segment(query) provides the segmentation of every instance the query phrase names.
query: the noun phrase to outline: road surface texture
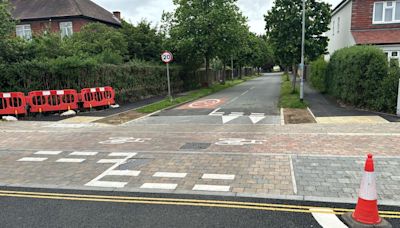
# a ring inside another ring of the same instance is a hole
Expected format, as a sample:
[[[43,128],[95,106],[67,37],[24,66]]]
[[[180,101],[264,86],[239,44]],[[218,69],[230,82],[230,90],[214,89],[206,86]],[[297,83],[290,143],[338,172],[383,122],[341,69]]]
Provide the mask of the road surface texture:
[[[279,97],[280,93],[281,73],[272,73],[270,74],[264,74],[260,77],[246,82],[232,88],[227,89],[203,98],[197,101],[177,107],[173,109],[163,111],[152,116],[141,120],[132,122],[132,124],[185,124],[189,123],[194,124],[280,124],[280,111],[278,108]]]
[[[346,227],[339,219],[341,214],[352,209],[352,205],[303,202],[283,200],[272,200],[248,198],[220,197],[185,195],[147,194],[116,192],[70,191],[61,190],[55,191],[35,189],[0,189],[0,205],[2,209],[0,220],[2,227],[146,227],[265,227],[295,228],[300,227],[332,227],[339,228]],[[397,207],[380,207],[381,211],[385,211],[385,216],[400,217],[396,211]],[[400,225],[400,219],[388,219],[395,228]]]

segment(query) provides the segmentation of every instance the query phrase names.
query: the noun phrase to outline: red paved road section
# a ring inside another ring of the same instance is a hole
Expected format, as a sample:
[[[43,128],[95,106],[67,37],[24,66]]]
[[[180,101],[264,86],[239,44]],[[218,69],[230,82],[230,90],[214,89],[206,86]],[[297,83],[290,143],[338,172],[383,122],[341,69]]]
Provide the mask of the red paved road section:
[[[183,105],[175,109],[214,109],[225,103],[226,99],[227,98],[219,98],[217,99],[208,99],[198,100],[188,104]]]

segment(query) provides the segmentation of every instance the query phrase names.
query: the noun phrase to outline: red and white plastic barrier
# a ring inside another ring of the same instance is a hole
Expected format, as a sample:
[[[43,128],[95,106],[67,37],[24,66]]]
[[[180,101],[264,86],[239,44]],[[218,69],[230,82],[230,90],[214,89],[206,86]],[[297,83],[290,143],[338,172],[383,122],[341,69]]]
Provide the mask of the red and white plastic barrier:
[[[86,108],[90,108],[97,107],[114,105],[115,103],[115,93],[112,87],[99,87],[97,88],[85,88],[81,90],[81,100],[83,103],[83,107]]]
[[[61,111],[78,109],[78,94],[76,90],[66,89],[68,90],[60,90],[38,91],[33,91],[28,94],[27,101],[30,106],[30,112],[34,113],[38,113],[56,111]]]
[[[16,92],[4,93],[0,92],[0,115],[13,115],[26,114],[26,99],[24,94],[20,92]]]

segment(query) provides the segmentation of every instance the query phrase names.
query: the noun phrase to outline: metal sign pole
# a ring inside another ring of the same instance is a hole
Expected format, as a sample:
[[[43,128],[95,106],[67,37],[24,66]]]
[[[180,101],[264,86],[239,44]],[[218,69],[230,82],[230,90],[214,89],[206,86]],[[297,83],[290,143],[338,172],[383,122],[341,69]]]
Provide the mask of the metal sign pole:
[[[398,92],[397,107],[397,113],[396,111],[397,116],[400,116],[400,78],[399,81],[399,85]]]
[[[304,97],[304,68],[305,70],[304,64],[305,46],[305,22],[306,24],[305,17],[305,9],[306,5],[305,4],[305,0],[303,0],[303,4],[302,21],[302,40],[301,57],[301,74],[300,91],[300,100],[303,101]]]
[[[172,102],[172,97],[171,93],[170,80],[169,64],[170,63],[166,63],[167,68],[167,72],[168,88],[168,96],[171,102]]]

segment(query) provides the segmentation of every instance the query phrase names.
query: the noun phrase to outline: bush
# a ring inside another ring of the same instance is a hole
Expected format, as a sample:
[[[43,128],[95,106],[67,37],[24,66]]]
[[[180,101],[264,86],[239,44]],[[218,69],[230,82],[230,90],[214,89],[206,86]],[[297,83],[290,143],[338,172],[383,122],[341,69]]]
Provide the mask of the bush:
[[[328,65],[328,63],[323,59],[325,58],[321,57],[320,58],[316,60],[311,63],[310,78],[310,82],[313,87],[319,91],[323,93],[326,92],[327,88],[326,79],[326,72]]]
[[[70,57],[62,57],[55,59],[38,59],[5,65],[0,64],[0,91],[15,91],[26,92],[37,90],[66,89],[78,89],[105,86],[112,86],[116,92],[118,102],[129,102],[151,96],[163,95],[167,95],[167,83],[165,66],[157,64],[138,62],[131,62],[121,65],[101,64],[94,58],[82,58],[75,56]],[[171,83],[173,92],[178,92],[182,90],[183,84],[180,78],[181,70],[179,67],[171,67]]]
[[[379,108],[379,110],[384,111],[390,113],[395,113],[396,111],[397,103],[398,89],[400,74],[399,62],[395,59],[394,59],[390,61],[389,74],[382,80],[380,89],[379,98],[378,100],[377,98],[377,105]]]
[[[328,92],[340,100],[358,107],[366,108],[379,111],[382,109],[384,100],[378,98],[381,89],[387,89],[385,88],[381,88],[382,82],[388,74],[388,65],[386,55],[379,49],[372,46],[355,46],[336,51],[332,56],[327,69],[327,76]]]

